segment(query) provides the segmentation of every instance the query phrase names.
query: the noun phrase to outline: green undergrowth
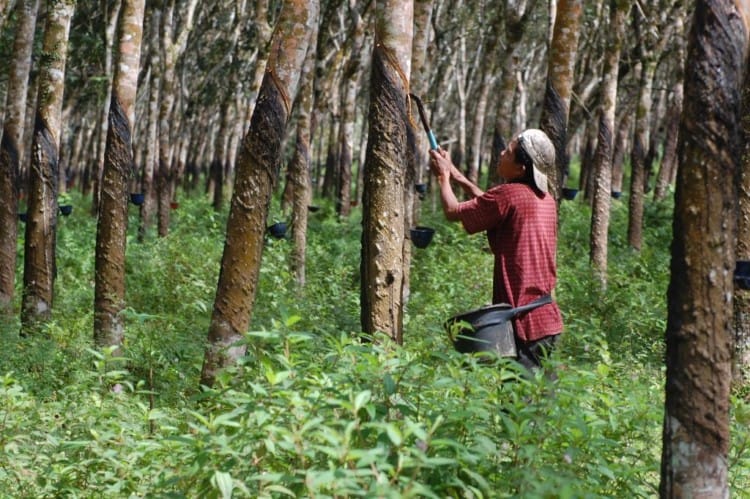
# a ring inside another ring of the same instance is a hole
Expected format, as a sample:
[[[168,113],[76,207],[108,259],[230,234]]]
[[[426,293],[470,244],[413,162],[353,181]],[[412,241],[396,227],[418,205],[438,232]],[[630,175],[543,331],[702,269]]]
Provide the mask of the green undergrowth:
[[[607,289],[603,290],[592,278],[588,260],[589,208],[579,200],[561,205],[558,285],[555,296],[564,313],[565,333],[549,367],[558,375],[527,377],[505,358],[484,363],[453,351],[441,324],[452,315],[489,303],[492,261],[483,236],[470,237],[429,210],[430,199],[423,204],[420,223],[437,229],[431,246],[413,250],[402,347],[380,337],[361,342],[359,316],[360,211],[340,222],[326,201],[319,212],[310,213],[305,288],[296,285],[290,267],[291,241],[267,239],[245,355],[240,364],[224,372],[213,389],[199,388],[198,381],[224,241],[226,212],[215,213],[206,199],[186,197],[172,214],[170,234],[162,239],[150,233],[143,244],[136,241],[136,210],[131,207],[127,260],[126,357],[116,358],[93,347],[93,282],[95,223],[87,214],[89,201],[73,195],[74,214],[59,221],[56,299],[52,321],[32,337],[19,337],[17,317],[0,322],[0,490],[3,497],[518,497],[530,498],[653,497],[658,495],[664,379],[663,352],[671,227],[670,203],[648,205],[643,249],[636,253],[626,245],[627,205],[613,201]],[[749,412],[746,402],[734,399],[730,477],[735,497],[750,489]]]

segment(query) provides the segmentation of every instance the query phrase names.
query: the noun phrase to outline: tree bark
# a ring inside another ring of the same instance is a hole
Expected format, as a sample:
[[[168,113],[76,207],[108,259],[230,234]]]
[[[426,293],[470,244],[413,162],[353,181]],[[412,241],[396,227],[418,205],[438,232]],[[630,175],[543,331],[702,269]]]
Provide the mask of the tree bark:
[[[360,10],[362,6],[357,4],[356,0],[349,0],[349,12],[353,25],[352,32],[350,36],[351,44],[350,57],[344,68],[343,75],[343,87],[341,107],[341,118],[339,130],[338,178],[337,213],[344,218],[348,217],[351,211],[352,168],[354,144],[354,132],[356,116],[356,101],[362,59],[361,54],[365,38],[365,25]]]
[[[69,0],[49,2],[43,40],[43,52],[48,55],[41,62],[36,119],[32,143],[32,159],[29,174],[29,194],[24,249],[24,270],[21,318],[22,331],[25,335],[38,323],[46,322],[50,318],[53,302],[56,263],[55,254],[57,219],[58,165],[63,91],[66,57],[70,24],[75,4]]]
[[[115,33],[118,17],[121,7],[122,0],[116,0],[104,4],[107,21],[104,32],[104,50],[105,54],[104,73],[107,80],[106,85],[106,94],[101,109],[100,126],[97,130],[98,134],[97,141],[95,164],[92,172],[93,200],[91,208],[93,215],[97,215],[99,208],[101,185],[106,147],[109,106],[111,102],[112,76],[112,58]]]
[[[7,85],[6,103],[0,150],[0,203],[0,315],[12,310],[16,272],[19,182],[19,153],[22,144],[28,85],[34,36],[39,0],[21,0],[17,6],[17,25],[13,48],[13,53]]]
[[[311,43],[302,73],[297,105],[299,110],[296,133],[295,150],[289,166],[289,177],[292,188],[292,235],[293,245],[291,265],[299,290],[303,290],[306,282],[306,254],[308,215],[308,207],[311,203],[312,193],[310,174],[311,159],[310,142],[310,136],[312,120],[314,71],[317,39],[317,32],[311,36]]]
[[[403,306],[402,297],[404,225],[404,185],[403,166],[406,162],[407,118],[407,98],[410,69],[413,26],[413,3],[402,0],[383,0],[376,3],[377,15],[372,65],[369,119],[370,126],[365,167],[363,202],[361,277],[361,320],[363,332],[369,335],[384,333],[399,344],[403,341],[402,330]]]
[[[410,102],[410,117],[407,123],[407,140],[408,148],[406,156],[404,191],[404,205],[405,209],[404,230],[403,260],[402,298],[404,304],[408,304],[410,297],[410,278],[413,246],[411,240],[410,229],[418,224],[420,201],[424,198],[423,194],[415,195],[415,183],[422,183],[423,170],[427,168],[427,151],[429,145],[414,104]],[[428,80],[425,72],[428,44],[430,36],[430,20],[433,8],[431,1],[423,0],[415,0],[414,5],[414,34],[411,55],[410,91],[418,96],[422,96],[426,94],[428,86]],[[360,184],[364,178],[362,165],[365,163],[361,159],[358,174],[356,191],[359,192]]]
[[[146,16],[150,21],[149,25],[150,31],[148,36],[150,40],[149,61],[150,68],[149,93],[147,109],[147,116],[148,124],[143,139],[145,143],[145,159],[142,168],[140,191],[144,196],[144,201],[139,210],[138,242],[144,242],[147,234],[153,225],[157,204],[157,200],[154,186],[155,174],[158,168],[158,142],[159,108],[161,85],[161,52],[159,43],[160,37],[161,15],[160,9],[151,9],[150,16]]]
[[[157,202],[157,217],[158,235],[163,238],[168,234],[173,187],[175,176],[172,166],[175,152],[172,141],[172,122],[175,100],[176,63],[185,50],[188,36],[193,27],[194,15],[198,0],[189,0],[182,11],[185,15],[184,22],[178,32],[174,20],[175,0],[167,0],[168,4],[162,13],[162,65],[159,116],[158,139],[158,165],[155,173]]]
[[[505,0],[501,25],[504,29],[504,43],[500,44],[504,57],[497,99],[498,105],[495,116],[490,164],[488,179],[488,186],[499,183],[500,179],[498,176],[496,167],[499,161],[500,154],[513,134],[521,130],[513,130],[514,124],[512,120],[514,114],[513,109],[516,86],[516,74],[518,67],[518,51],[528,24],[529,4],[525,1],[517,3],[511,0]]]
[[[633,147],[631,155],[631,178],[629,202],[628,243],[634,249],[640,252],[642,241],[644,206],[644,197],[651,172],[656,149],[653,141],[657,127],[651,124],[656,113],[652,113],[654,79],[658,63],[668,41],[672,39],[672,33],[681,27],[681,17],[676,7],[668,10],[665,5],[651,4],[645,13],[639,10],[635,13],[635,25],[638,41],[636,47],[641,65]],[[668,19],[672,22],[664,26]]]
[[[213,159],[211,163],[210,170],[213,183],[213,199],[212,204],[215,211],[220,212],[224,204],[224,181],[226,149],[228,147],[229,133],[234,124],[230,122],[231,114],[231,107],[233,103],[233,94],[227,93],[221,107],[221,111],[219,119],[220,123],[215,139],[214,144]]]
[[[7,0],[0,0],[0,28],[3,28],[7,16],[12,7],[12,3]]]
[[[743,142],[739,186],[738,220],[736,256],[736,260],[750,260],[750,71],[746,71],[742,92],[742,101],[743,105],[741,123],[741,130]],[[750,291],[739,286],[735,282],[734,293],[734,347],[732,369],[733,384],[738,388],[746,385],[750,379]]]
[[[547,82],[539,127],[546,132],[555,146],[555,162],[556,170],[548,172],[549,188],[555,199],[560,200],[560,190],[563,186],[568,175],[569,163],[566,147],[568,138],[567,133],[575,63],[578,46],[580,20],[583,12],[583,0],[561,0],[557,2],[552,40],[549,53],[547,77]]]
[[[112,354],[119,354],[124,340],[124,326],[120,314],[125,306],[125,262],[130,180],[135,170],[131,137],[135,119],[135,102],[137,90],[145,0],[123,0],[119,18],[118,33],[119,41],[108,121],[106,150],[102,180],[96,242],[95,269],[94,338],[99,347],[116,347]]]
[[[433,10],[433,2],[429,0],[414,0],[414,36],[412,48],[411,65],[410,90],[417,95],[421,97],[427,93],[429,80],[426,69],[427,54],[430,37],[430,29],[429,25]],[[415,133],[415,150],[413,170],[416,182],[421,182],[428,163],[427,151],[429,146],[426,135],[420,127],[418,116],[414,114],[413,107],[411,111],[414,123],[417,129]],[[416,202],[414,207],[415,215],[413,219],[417,219]]]
[[[678,141],[680,116],[683,104],[683,69],[684,65],[683,61],[685,52],[683,43],[678,43],[677,54],[675,82],[672,91],[671,104],[668,109],[665,121],[666,131],[662,159],[655,186],[654,195],[654,200],[660,200],[665,198],[668,188],[674,181],[676,175],[677,165],[677,147]]]
[[[617,98],[618,70],[625,20],[630,3],[625,0],[611,0],[610,5],[610,38],[605,59],[602,87],[602,93],[595,159],[595,186],[593,196],[592,216],[590,238],[590,259],[593,265],[594,272],[603,289],[607,286],[607,243],[610,214],[613,140],[615,111]]]
[[[648,151],[650,147],[650,129],[652,98],[653,79],[656,68],[656,61],[648,59],[642,62],[637,103],[636,105],[634,139],[631,154],[631,175],[629,200],[628,237],[628,245],[637,251],[641,249],[643,234],[644,192],[644,185],[646,178],[647,161]]]
[[[679,168],[676,188],[670,281],[667,294],[668,314],[666,333],[666,376],[660,496],[668,498],[701,497],[728,497],[729,406],[732,350],[732,293],[737,227],[737,187],[742,149],[740,127],[741,83],[746,64],[750,7],[747,2],[724,2],[713,0],[697,0],[692,27],[688,40],[688,64],[685,69],[685,105],[680,123]]]
[[[256,30],[256,36],[255,43],[257,47],[256,65],[254,70],[253,77],[250,83],[249,93],[248,114],[252,116],[258,96],[259,90],[264,79],[266,64],[270,47],[270,42],[272,34],[272,27],[269,21],[269,0],[256,0],[253,20]]]
[[[319,7],[317,0],[294,0],[284,4],[273,40],[266,72],[248,131],[239,154],[220,273],[208,337],[201,377],[201,384],[212,385],[221,369],[236,362],[244,353],[245,347],[237,344],[242,338],[248,327],[257,288],[269,204],[278,176],[278,167],[281,157],[281,144],[291,109],[292,100],[297,92],[301,70],[310,40],[311,25],[316,21]]]
[[[630,147],[629,142],[631,131],[631,122],[633,111],[629,104],[627,103],[615,113],[621,117],[617,121],[612,163],[612,181],[611,186],[612,196],[615,197],[621,194],[624,174],[624,166],[626,150]]]
[[[473,110],[473,115],[471,133],[471,143],[469,148],[467,176],[472,183],[478,184],[481,164],[485,125],[485,121],[487,110],[489,93],[491,88],[492,80],[490,72],[494,69],[490,66],[485,68],[481,71],[481,76],[480,83],[477,89],[476,96],[475,106]]]

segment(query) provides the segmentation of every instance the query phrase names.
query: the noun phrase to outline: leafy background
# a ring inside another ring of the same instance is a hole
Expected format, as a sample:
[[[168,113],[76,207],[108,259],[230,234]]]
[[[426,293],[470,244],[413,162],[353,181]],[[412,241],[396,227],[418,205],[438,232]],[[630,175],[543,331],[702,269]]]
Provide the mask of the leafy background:
[[[591,275],[588,257],[590,210],[582,199],[561,204],[557,296],[567,328],[551,365],[558,377],[524,378],[514,365],[503,358],[489,365],[453,351],[441,326],[446,318],[489,302],[492,259],[483,236],[468,237],[458,225],[444,222],[432,192],[422,206],[420,224],[437,228],[431,246],[413,251],[410,299],[405,311],[403,348],[386,341],[362,342],[359,335],[359,295],[360,213],[339,222],[331,205],[320,199],[321,210],[310,215],[306,288],[299,290],[290,271],[290,240],[266,240],[258,295],[246,340],[249,352],[240,365],[224,373],[212,390],[197,386],[221,257],[226,211],[217,213],[203,197],[181,199],[169,236],[136,242],[137,210],[131,207],[127,265],[126,358],[117,359],[93,348],[93,287],[95,222],[89,215],[89,201],[72,192],[73,214],[58,221],[58,272],[53,320],[35,337],[19,337],[17,319],[1,322],[0,398],[0,495],[11,497],[570,497],[653,497],[658,495],[664,380],[663,358],[672,202],[652,203],[647,207],[644,250],[634,253],[626,244],[627,200],[612,201],[609,284],[603,292]],[[732,494],[740,498],[750,490],[750,407],[740,391],[732,399],[732,443],[729,465]],[[24,245],[19,241],[19,277]]]

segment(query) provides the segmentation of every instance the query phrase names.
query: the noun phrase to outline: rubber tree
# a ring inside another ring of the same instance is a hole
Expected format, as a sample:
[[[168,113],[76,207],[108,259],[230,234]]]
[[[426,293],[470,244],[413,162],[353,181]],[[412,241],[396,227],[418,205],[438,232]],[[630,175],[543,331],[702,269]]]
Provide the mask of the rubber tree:
[[[91,209],[94,216],[98,213],[101,189],[101,182],[104,165],[104,156],[106,152],[107,129],[109,112],[109,105],[111,101],[111,95],[113,71],[113,51],[119,13],[121,8],[122,0],[102,3],[104,11],[104,16],[107,20],[104,31],[104,73],[106,93],[100,115],[100,126],[96,129],[97,139],[96,158],[92,174],[93,198]]]
[[[677,165],[677,148],[679,132],[679,120],[683,103],[683,80],[684,56],[685,50],[679,41],[677,45],[676,80],[672,87],[670,101],[665,120],[666,133],[664,141],[662,158],[654,189],[654,200],[660,201],[666,197],[669,186],[673,184],[676,177]]]
[[[750,260],[750,106],[750,71],[746,71],[745,78],[742,90],[742,101],[743,105],[741,122],[743,143],[742,157],[739,185],[738,221],[736,255],[737,260]],[[738,388],[747,384],[750,379],[750,290],[740,287],[736,281],[734,292],[734,358],[732,366],[732,374],[733,384]]]
[[[595,178],[590,235],[590,259],[596,276],[602,287],[606,289],[607,277],[607,267],[608,233],[610,217],[612,166],[614,131],[614,121],[617,98],[618,74],[619,64],[625,21],[630,4],[628,0],[611,0],[610,5],[609,39],[604,62],[596,148],[594,159],[594,168]]]
[[[3,27],[9,10],[12,8],[12,2],[9,2],[9,0],[0,0],[0,27]]]
[[[381,0],[376,3],[375,39],[371,67],[369,121],[370,125],[364,171],[361,267],[361,323],[363,332],[369,335],[384,333],[400,344],[403,340],[402,330],[403,308],[402,292],[404,227],[405,212],[404,199],[404,171],[407,161],[408,94],[413,31],[413,2],[402,0]]]
[[[680,117],[683,104],[683,96],[684,72],[686,49],[686,37],[685,30],[688,25],[689,14],[686,9],[682,9],[686,11],[675,17],[675,36],[673,36],[673,46],[667,50],[670,55],[669,60],[665,61],[666,71],[673,76],[669,87],[665,116],[663,121],[665,130],[662,146],[662,156],[655,182],[653,199],[657,201],[664,199],[669,192],[668,187],[676,181],[677,161],[677,148]]]
[[[349,0],[348,13],[352,27],[350,39],[349,59],[344,63],[341,85],[340,123],[338,141],[339,150],[337,159],[338,163],[338,169],[336,205],[337,213],[343,218],[348,217],[351,211],[352,164],[353,160],[354,134],[356,116],[356,105],[362,62],[362,51],[365,40],[365,28],[366,24],[363,18],[364,11],[370,3],[354,0]]]
[[[249,127],[238,154],[236,172],[220,272],[210,325],[201,376],[201,383],[210,386],[221,369],[235,363],[244,354],[246,346],[239,344],[248,328],[257,289],[269,205],[273,191],[278,181],[282,142],[291,112],[292,103],[297,93],[302,69],[310,42],[312,28],[318,17],[319,4],[317,0],[293,0],[284,3],[272,40],[266,69]]]
[[[427,93],[429,86],[427,63],[428,48],[430,41],[430,21],[433,10],[433,2],[429,0],[414,0],[414,34],[412,48],[410,84],[410,91],[421,97]],[[412,124],[415,128],[415,154],[413,160],[414,165],[410,165],[416,182],[422,182],[423,175],[427,167],[428,158],[427,151],[429,146],[426,135],[420,126],[419,117],[416,113],[416,109],[412,106]],[[417,208],[418,203],[415,203],[414,212],[414,220],[418,218]]]
[[[404,194],[405,217],[404,222],[403,269],[402,293],[404,305],[408,303],[410,296],[410,283],[412,255],[412,245],[410,233],[410,229],[418,224],[419,216],[419,209],[424,195],[416,195],[414,184],[422,182],[423,170],[427,169],[428,140],[421,124],[416,105],[410,101],[410,118],[408,122],[407,137],[409,146],[406,154]],[[410,92],[422,97],[427,91],[429,82],[426,69],[428,46],[430,38],[430,20],[433,8],[431,0],[415,0],[414,5],[414,27],[411,57]]]
[[[161,16],[162,23],[161,30],[161,82],[159,112],[158,141],[158,164],[154,173],[157,193],[157,215],[158,235],[163,238],[169,232],[170,204],[172,197],[173,179],[172,162],[174,151],[172,132],[172,119],[176,93],[175,86],[177,62],[184,52],[187,44],[188,36],[193,28],[197,0],[185,0],[176,5],[176,0],[163,0],[164,4]],[[178,24],[175,19],[175,11],[178,7],[181,15],[182,23]]]
[[[124,325],[120,314],[125,306],[125,262],[128,219],[129,187],[135,169],[131,139],[135,118],[135,103],[137,90],[142,37],[145,0],[122,0],[117,32],[118,42],[108,118],[107,137],[101,188],[96,240],[95,261],[94,337],[97,345],[103,347],[115,347],[115,353],[119,352],[124,338]]]
[[[18,217],[19,154],[23,137],[27,94],[33,44],[39,0],[19,0],[16,8],[17,18],[16,33],[13,46],[13,56],[10,62],[6,96],[6,103],[0,150],[0,215],[0,313],[11,311],[14,293],[16,270]]]
[[[671,7],[664,2],[651,4],[652,11],[643,12],[639,9],[633,9],[634,23],[637,35],[636,51],[640,68],[635,119],[635,129],[631,154],[631,172],[628,226],[628,243],[634,249],[640,252],[643,236],[644,194],[650,160],[648,153],[652,146],[651,141],[652,131],[651,127],[652,115],[654,78],[659,60],[663,53],[668,41],[673,39],[673,33],[681,26],[681,14],[675,6],[680,4],[675,4]]]
[[[242,60],[242,54],[238,45],[242,29],[245,24],[248,11],[246,0],[237,3],[231,11],[231,23],[227,23],[223,26],[226,31],[231,27],[228,38],[229,39],[225,54],[227,75],[222,76],[223,88],[218,92],[217,99],[221,101],[218,119],[218,129],[213,139],[213,154],[210,160],[208,180],[213,194],[213,206],[215,211],[221,211],[225,202],[225,189],[226,177],[229,172],[230,157],[232,156],[229,152],[232,134],[237,127],[236,122],[240,121],[235,115],[235,110],[237,99],[236,95],[239,84],[239,67]]]
[[[674,209],[671,273],[667,294],[668,312],[666,331],[666,375],[660,496],[671,498],[698,497],[729,497],[728,475],[730,435],[729,398],[731,386],[733,273],[735,268],[737,227],[737,184],[741,163],[742,144],[740,115],[742,82],[748,52],[750,9],[748,2],[725,2],[714,0],[697,0],[688,43],[684,90],[685,102],[680,122],[679,157]]]
[[[568,134],[568,122],[573,85],[575,64],[580,32],[579,28],[583,10],[583,0],[560,0],[557,4],[552,38],[548,58],[547,81],[539,127],[546,132],[555,146],[555,170],[548,172],[550,190],[556,199],[560,200],[560,190],[566,181],[569,165],[569,158],[566,150]]]
[[[310,175],[311,159],[311,144],[310,137],[312,120],[315,56],[318,36],[316,32],[311,37],[310,46],[301,77],[300,88],[297,99],[298,114],[295,141],[295,149],[288,167],[291,187],[292,209],[292,234],[293,246],[291,258],[291,267],[299,290],[303,290],[306,282],[306,260],[308,213],[312,195],[312,188]]]
[[[144,159],[141,169],[139,192],[144,195],[144,200],[139,209],[138,242],[144,242],[147,233],[153,224],[157,201],[154,186],[154,177],[158,167],[158,125],[162,67],[161,63],[160,36],[161,14],[160,9],[151,9],[148,15],[144,35],[149,41],[143,45],[149,46],[147,61],[149,69],[147,109],[143,112],[147,117],[147,125],[142,136],[142,140],[145,144]]]
[[[62,126],[61,119],[65,68],[69,29],[75,3],[71,0],[48,0],[47,13],[42,45],[43,56],[40,63],[35,125],[32,140],[31,164],[29,171],[29,192],[24,247],[24,267],[21,318],[22,333],[26,334],[38,323],[46,322],[50,318],[53,304],[56,257],[58,170],[59,146]]]
[[[517,130],[513,130],[514,101],[517,85],[516,75],[518,68],[518,56],[524,36],[529,25],[529,16],[537,0],[504,0],[499,23],[502,27],[503,37],[497,48],[502,52],[496,56],[502,58],[502,71],[497,91],[498,95],[496,100],[497,106],[495,113],[491,155],[488,181],[490,185],[500,182],[494,165],[497,165],[502,151],[506,146],[506,141]]]

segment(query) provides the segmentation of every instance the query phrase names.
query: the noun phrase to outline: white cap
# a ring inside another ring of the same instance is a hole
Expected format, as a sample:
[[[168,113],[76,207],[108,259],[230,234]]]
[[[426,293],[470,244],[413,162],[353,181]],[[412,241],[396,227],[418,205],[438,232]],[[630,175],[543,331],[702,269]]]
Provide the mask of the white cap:
[[[555,162],[555,148],[548,136],[544,131],[537,129],[527,129],[517,136],[517,141],[520,147],[528,154],[532,161],[534,183],[538,190],[545,193],[548,191],[548,183],[546,174],[544,172],[554,168]]]

